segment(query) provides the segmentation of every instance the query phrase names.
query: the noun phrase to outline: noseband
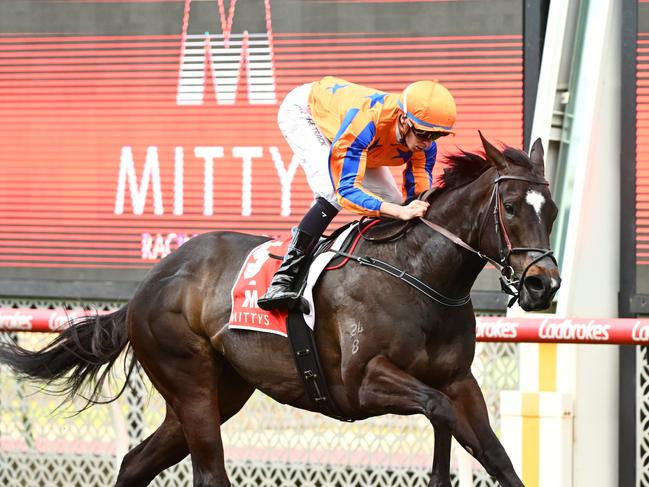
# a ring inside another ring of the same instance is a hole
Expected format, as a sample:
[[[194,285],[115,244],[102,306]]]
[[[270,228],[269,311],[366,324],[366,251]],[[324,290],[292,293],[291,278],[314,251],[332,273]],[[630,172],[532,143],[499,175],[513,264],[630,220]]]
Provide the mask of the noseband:
[[[482,259],[490,263],[501,272],[500,280],[502,291],[511,296],[507,306],[510,307],[518,300],[523,283],[530,268],[544,258],[549,257],[557,266],[557,262],[552,250],[532,247],[517,247],[513,246],[502,217],[502,202],[499,191],[499,186],[502,181],[511,180],[523,181],[531,184],[546,185],[550,184],[544,179],[520,176],[504,175],[499,175],[494,181],[489,207],[493,206],[493,218],[494,228],[499,244],[499,259],[497,260],[472,247],[450,231],[422,217],[419,219],[426,225],[444,236],[459,246],[477,255]],[[537,252],[541,254],[533,259],[524,269],[520,278],[516,278],[514,270],[510,263],[511,256],[515,253],[524,253],[526,252]],[[480,226],[481,230],[479,236],[480,241],[487,219],[486,214]],[[424,200],[428,193],[422,195]]]

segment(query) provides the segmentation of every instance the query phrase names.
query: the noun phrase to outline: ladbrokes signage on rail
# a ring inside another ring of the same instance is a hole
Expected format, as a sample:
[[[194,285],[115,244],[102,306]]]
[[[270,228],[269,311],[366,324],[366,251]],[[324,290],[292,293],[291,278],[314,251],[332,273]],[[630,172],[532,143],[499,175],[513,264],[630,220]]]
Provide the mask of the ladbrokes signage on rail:
[[[605,318],[598,319],[560,318],[525,318],[477,317],[476,334],[479,341],[543,342],[556,343],[621,343],[636,344],[649,342],[649,320],[641,320]]]
[[[0,131],[3,135],[3,155],[0,161],[0,283],[34,279],[138,281],[151,264],[200,232],[215,230],[234,230],[275,235],[286,233],[311,204],[311,194],[302,171],[276,126],[277,105],[291,88],[329,74],[397,93],[410,81],[422,78],[438,78],[454,92],[458,103],[457,137],[442,142],[441,151],[476,147],[478,127],[493,138],[520,147],[522,140],[522,61],[521,12],[511,12],[511,2],[495,1],[488,12],[476,12],[474,2],[454,2],[453,16],[438,2],[346,2],[274,0],[137,1],[125,2],[0,2]],[[340,223],[352,217],[342,214]]]
[[[636,344],[649,345],[649,319],[599,319],[577,318],[564,319],[550,318],[523,318],[477,317],[477,326],[476,333],[478,341],[511,342],[585,343],[602,344]],[[73,311],[38,309],[0,309],[0,331],[58,331],[70,325],[68,320],[96,314],[91,311],[77,310]]]

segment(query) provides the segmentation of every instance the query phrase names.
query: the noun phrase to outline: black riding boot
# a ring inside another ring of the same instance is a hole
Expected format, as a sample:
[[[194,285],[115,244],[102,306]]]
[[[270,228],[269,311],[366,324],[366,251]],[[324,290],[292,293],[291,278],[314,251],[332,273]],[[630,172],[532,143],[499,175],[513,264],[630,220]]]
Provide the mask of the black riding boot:
[[[257,303],[259,307],[266,310],[281,309],[290,309],[299,298],[298,292],[292,290],[294,282],[298,275],[301,269],[303,261],[308,257],[313,246],[317,239],[303,232],[298,227],[293,230],[293,239],[284,257],[282,264],[276,272],[265,294],[258,299]]]
[[[316,202],[303,218],[298,227],[293,230],[293,238],[281,265],[275,274],[265,294],[257,300],[258,306],[264,310],[285,309],[291,309],[299,300],[299,292],[293,289],[295,281],[302,268],[302,264],[310,254],[328,225],[338,212],[336,208],[323,198],[317,198]]]

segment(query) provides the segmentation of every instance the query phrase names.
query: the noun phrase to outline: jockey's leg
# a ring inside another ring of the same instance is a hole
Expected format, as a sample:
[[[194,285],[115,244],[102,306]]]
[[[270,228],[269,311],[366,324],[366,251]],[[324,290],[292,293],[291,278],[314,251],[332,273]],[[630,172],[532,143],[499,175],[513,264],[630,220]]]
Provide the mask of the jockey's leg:
[[[293,289],[296,278],[301,270],[303,262],[307,259],[325,230],[329,224],[338,212],[337,208],[323,198],[318,197],[313,206],[302,219],[297,228],[293,230],[293,239],[279,268],[275,274],[265,294],[257,300],[258,307],[266,310],[291,308],[299,298],[299,293]]]
[[[278,124],[281,132],[294,153],[294,160],[298,161],[306,176],[309,186],[318,197],[313,207],[309,210],[293,233],[293,240],[282,263],[265,294],[257,302],[258,306],[267,310],[291,308],[299,298],[292,288],[294,281],[300,270],[302,263],[340,208],[337,204],[328,166],[330,143],[320,131],[312,118],[308,102],[312,83],[294,88],[285,98],[278,111]]]
[[[468,377],[451,385],[445,391],[451,399],[457,420],[453,434],[460,444],[482,464],[488,473],[497,479],[503,487],[524,485],[516,473],[510,460],[504,448],[490,426],[487,409],[483,395],[474,377],[470,374]]]
[[[389,168],[384,166],[366,169],[362,185],[365,189],[387,201],[399,205],[403,204],[403,196],[401,191],[397,185],[393,176]]]

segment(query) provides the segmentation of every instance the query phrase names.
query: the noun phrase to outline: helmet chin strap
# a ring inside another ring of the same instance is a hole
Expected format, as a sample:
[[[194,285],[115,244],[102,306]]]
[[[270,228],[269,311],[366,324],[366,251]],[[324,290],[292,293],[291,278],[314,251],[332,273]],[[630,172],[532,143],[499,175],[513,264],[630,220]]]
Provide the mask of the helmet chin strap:
[[[406,136],[410,131],[410,127],[407,122],[407,117],[403,114],[399,114],[399,120],[397,126],[398,133],[399,137],[399,142],[405,145],[406,141]],[[401,131],[401,126],[405,127],[404,128],[404,132]]]
[[[402,143],[405,145],[407,135],[411,130],[410,126],[407,122],[408,106],[408,91],[410,86],[407,86],[403,92],[403,109],[404,113],[401,116],[401,123],[405,126],[405,130],[402,136],[403,138]]]

